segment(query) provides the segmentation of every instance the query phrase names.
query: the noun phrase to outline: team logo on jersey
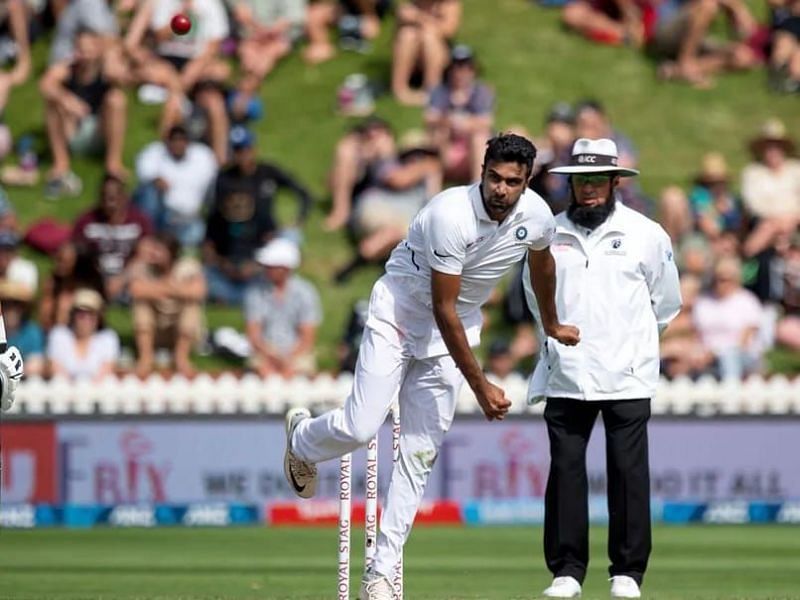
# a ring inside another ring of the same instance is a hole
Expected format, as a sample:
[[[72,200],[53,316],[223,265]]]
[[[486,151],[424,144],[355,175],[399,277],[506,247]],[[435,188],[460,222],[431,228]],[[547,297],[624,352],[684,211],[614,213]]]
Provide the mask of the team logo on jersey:
[[[521,226],[517,228],[515,232],[515,236],[517,240],[521,241],[527,238],[528,232],[527,228],[523,226]]]
[[[611,250],[608,250],[604,253],[607,255],[625,255],[628,253],[624,249],[622,250],[620,249],[622,245],[622,239],[618,238],[611,241]]]
[[[666,262],[672,262],[673,258],[673,253],[671,250],[667,250],[666,253]]]

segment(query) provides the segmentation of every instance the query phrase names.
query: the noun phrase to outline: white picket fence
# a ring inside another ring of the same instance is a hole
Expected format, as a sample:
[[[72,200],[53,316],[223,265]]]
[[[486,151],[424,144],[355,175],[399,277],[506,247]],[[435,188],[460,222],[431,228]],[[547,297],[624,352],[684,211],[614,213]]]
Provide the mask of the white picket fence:
[[[278,415],[295,406],[305,406],[317,413],[341,404],[349,392],[352,380],[350,373],[335,377],[324,373],[311,380],[299,377],[288,380],[276,377],[263,378],[250,374],[239,377],[229,373],[214,377],[203,373],[190,380],[180,376],[165,378],[155,374],[143,380],[134,376],[110,377],[99,383],[84,381],[73,382],[58,377],[50,380],[28,379],[20,384],[11,414],[36,416],[55,415],[269,414]],[[718,382],[709,377],[695,382],[685,379],[662,381],[653,404],[653,413],[702,416],[725,415],[800,414],[800,377],[791,380],[780,375],[767,379],[752,377],[744,381]],[[527,381],[518,375],[496,383],[502,386],[513,403],[512,412],[541,414],[544,404],[528,406],[526,402]],[[458,403],[458,413],[478,413],[479,409],[469,388],[465,386]]]

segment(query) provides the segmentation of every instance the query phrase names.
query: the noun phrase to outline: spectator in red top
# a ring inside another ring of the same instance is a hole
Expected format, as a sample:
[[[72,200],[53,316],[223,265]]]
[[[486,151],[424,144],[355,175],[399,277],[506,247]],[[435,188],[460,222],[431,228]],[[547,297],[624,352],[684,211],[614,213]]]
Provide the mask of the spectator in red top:
[[[595,42],[612,45],[628,45],[640,49],[646,41],[647,22],[651,20],[652,11],[646,2],[634,0],[573,0],[566,4],[562,13],[562,20],[565,25]]]
[[[73,232],[73,238],[79,253],[89,255],[96,263],[103,277],[106,297],[113,299],[118,298],[125,288],[125,267],[135,248],[141,238],[152,233],[152,226],[148,218],[131,205],[123,181],[114,175],[107,174],[102,181],[99,202],[97,206],[81,216],[76,223]]]

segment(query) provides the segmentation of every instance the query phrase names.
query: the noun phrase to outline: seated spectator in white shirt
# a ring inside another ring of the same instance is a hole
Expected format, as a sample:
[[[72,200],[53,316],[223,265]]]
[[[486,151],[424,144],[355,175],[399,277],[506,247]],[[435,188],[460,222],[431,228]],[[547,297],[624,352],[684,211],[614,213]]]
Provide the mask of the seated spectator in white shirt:
[[[120,353],[120,343],[116,332],[105,328],[103,317],[104,303],[102,297],[97,291],[89,289],[80,289],[75,294],[68,327],[60,325],[52,329],[48,338],[47,351],[51,372],[54,376],[62,375],[72,379],[87,379],[97,381],[112,373]]]
[[[719,260],[714,270],[714,278],[711,293],[698,298],[695,304],[693,315],[700,339],[705,348],[718,362],[719,372],[722,379],[740,379],[747,375],[758,372],[764,348],[759,338],[759,333],[763,320],[763,309],[756,296],[741,286],[741,265],[737,258],[724,258]]]
[[[134,195],[134,202],[153,222],[156,231],[163,231],[174,235],[184,247],[198,247],[204,238],[205,224],[203,210],[218,169],[218,164],[211,149],[202,143],[190,141],[186,128],[181,125],[176,125],[170,129],[164,141],[153,142],[143,149],[136,160],[136,172],[140,185]]]
[[[222,0],[194,0],[190,3],[179,0],[142,0],[123,43],[134,64],[134,72],[137,80],[166,88],[168,92],[161,123],[161,131],[165,132],[182,120],[186,100],[191,100],[206,113],[208,124],[208,140],[220,164],[226,161],[229,123],[222,86],[230,73],[230,66],[220,58],[221,43],[230,35],[229,22]],[[177,36],[171,31],[170,22],[175,14],[186,10],[191,5],[191,30],[187,35]],[[150,50],[149,40],[155,43],[154,51]]]
[[[757,255],[771,247],[778,236],[791,234],[800,222],[800,160],[794,159],[795,144],[789,136],[783,123],[776,119],[771,119],[764,124],[760,133],[750,144],[751,152],[756,160],[745,167],[742,173],[741,193],[746,209],[758,221],[745,243],[743,250],[748,257]]]
[[[245,294],[244,307],[247,337],[252,349],[252,366],[261,376],[276,375],[290,377],[296,374],[313,374],[316,369],[314,349],[318,326],[322,317],[320,299],[317,291],[311,283],[293,273],[300,264],[300,253],[298,247],[289,240],[278,238],[256,252],[256,260],[264,269],[264,279],[248,288]]]

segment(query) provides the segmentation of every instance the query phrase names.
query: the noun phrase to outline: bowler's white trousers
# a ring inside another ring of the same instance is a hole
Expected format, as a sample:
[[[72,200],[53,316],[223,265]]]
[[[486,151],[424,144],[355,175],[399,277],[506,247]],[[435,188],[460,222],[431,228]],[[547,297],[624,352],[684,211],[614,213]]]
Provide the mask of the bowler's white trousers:
[[[296,428],[291,441],[291,449],[300,458],[308,462],[315,463],[339,457],[368,443],[385,420],[393,403],[399,398],[401,422],[400,452],[399,459],[393,470],[381,520],[374,566],[376,572],[390,577],[412,526],[440,445],[452,422],[463,377],[450,355],[416,359],[405,349],[401,330],[382,327],[378,329],[367,326],[364,331],[354,375],[353,388],[343,407],[314,418],[301,421]]]

